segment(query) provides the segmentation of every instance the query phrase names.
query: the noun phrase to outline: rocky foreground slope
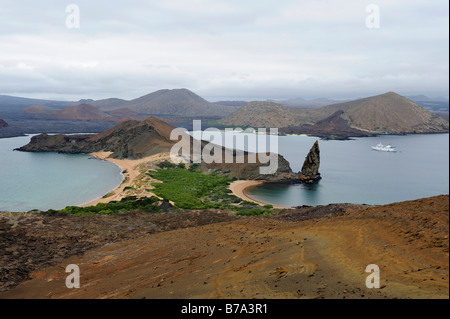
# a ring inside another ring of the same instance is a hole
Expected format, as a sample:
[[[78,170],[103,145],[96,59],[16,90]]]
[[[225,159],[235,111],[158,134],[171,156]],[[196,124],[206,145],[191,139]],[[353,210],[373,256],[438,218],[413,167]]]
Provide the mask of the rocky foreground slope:
[[[293,298],[449,298],[449,196],[445,195],[380,206],[369,206],[342,204],[285,210],[268,217],[237,217],[222,211],[198,211],[164,214],[152,214],[136,212],[99,216],[36,215],[30,214],[13,215],[0,214],[0,248],[3,253],[0,258],[0,298]],[[81,270],[81,289],[67,289],[65,267],[69,264],[78,264]],[[380,288],[366,288],[366,266],[370,264],[377,264],[380,270]]]

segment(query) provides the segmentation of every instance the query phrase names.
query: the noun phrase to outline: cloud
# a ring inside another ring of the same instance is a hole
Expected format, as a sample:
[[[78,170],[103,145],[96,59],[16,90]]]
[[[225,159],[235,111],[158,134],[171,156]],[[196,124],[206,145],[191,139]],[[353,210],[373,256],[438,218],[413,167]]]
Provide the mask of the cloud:
[[[365,8],[371,1],[324,0],[247,2],[211,0],[134,1],[132,5],[125,1],[73,1],[80,7],[81,29],[67,29],[65,6],[54,1],[21,1],[21,5],[9,0],[0,0],[0,94],[69,99],[117,97],[131,99],[159,89],[185,87],[211,99],[218,97],[241,98],[340,97],[362,96],[396,90],[401,94],[448,95],[448,12],[448,1],[379,1],[381,29],[368,29],[365,25]]]

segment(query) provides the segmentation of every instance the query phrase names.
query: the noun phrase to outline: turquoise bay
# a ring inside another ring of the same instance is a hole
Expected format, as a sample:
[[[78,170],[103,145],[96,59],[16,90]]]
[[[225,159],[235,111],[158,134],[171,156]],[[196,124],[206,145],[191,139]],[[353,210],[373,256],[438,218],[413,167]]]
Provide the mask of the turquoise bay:
[[[51,153],[30,153],[15,151],[13,149],[27,144],[31,137],[25,137],[5,138],[0,140],[0,211],[28,211],[34,209],[46,210],[51,209],[60,209],[70,205],[81,205],[102,196],[120,185],[123,178],[120,167],[112,163],[96,159],[89,155],[71,155]]]

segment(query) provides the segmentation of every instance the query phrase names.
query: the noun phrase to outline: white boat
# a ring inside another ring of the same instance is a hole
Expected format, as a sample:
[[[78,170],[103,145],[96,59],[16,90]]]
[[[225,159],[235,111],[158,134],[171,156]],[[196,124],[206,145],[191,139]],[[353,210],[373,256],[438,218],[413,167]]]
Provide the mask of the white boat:
[[[371,147],[373,150],[389,152],[397,152],[396,146],[393,146],[389,144],[388,145],[384,145],[380,142],[375,146],[371,146]]]

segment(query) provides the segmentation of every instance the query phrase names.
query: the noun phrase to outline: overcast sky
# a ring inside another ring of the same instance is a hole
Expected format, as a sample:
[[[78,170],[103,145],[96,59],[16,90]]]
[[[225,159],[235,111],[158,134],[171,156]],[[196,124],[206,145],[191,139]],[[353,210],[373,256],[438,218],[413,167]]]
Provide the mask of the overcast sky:
[[[83,98],[98,99],[112,97],[132,99],[163,88],[187,88],[212,101],[222,99],[274,99],[304,97],[354,98],[394,91],[403,95],[448,96],[449,78],[449,0],[369,0],[307,0],[285,1],[206,0],[62,1],[0,0],[0,94],[51,99],[76,100]],[[80,8],[80,28],[68,28],[66,6],[72,3]],[[376,11],[365,12],[368,4],[375,4],[379,9],[379,28],[368,28],[366,21],[372,22]]]

